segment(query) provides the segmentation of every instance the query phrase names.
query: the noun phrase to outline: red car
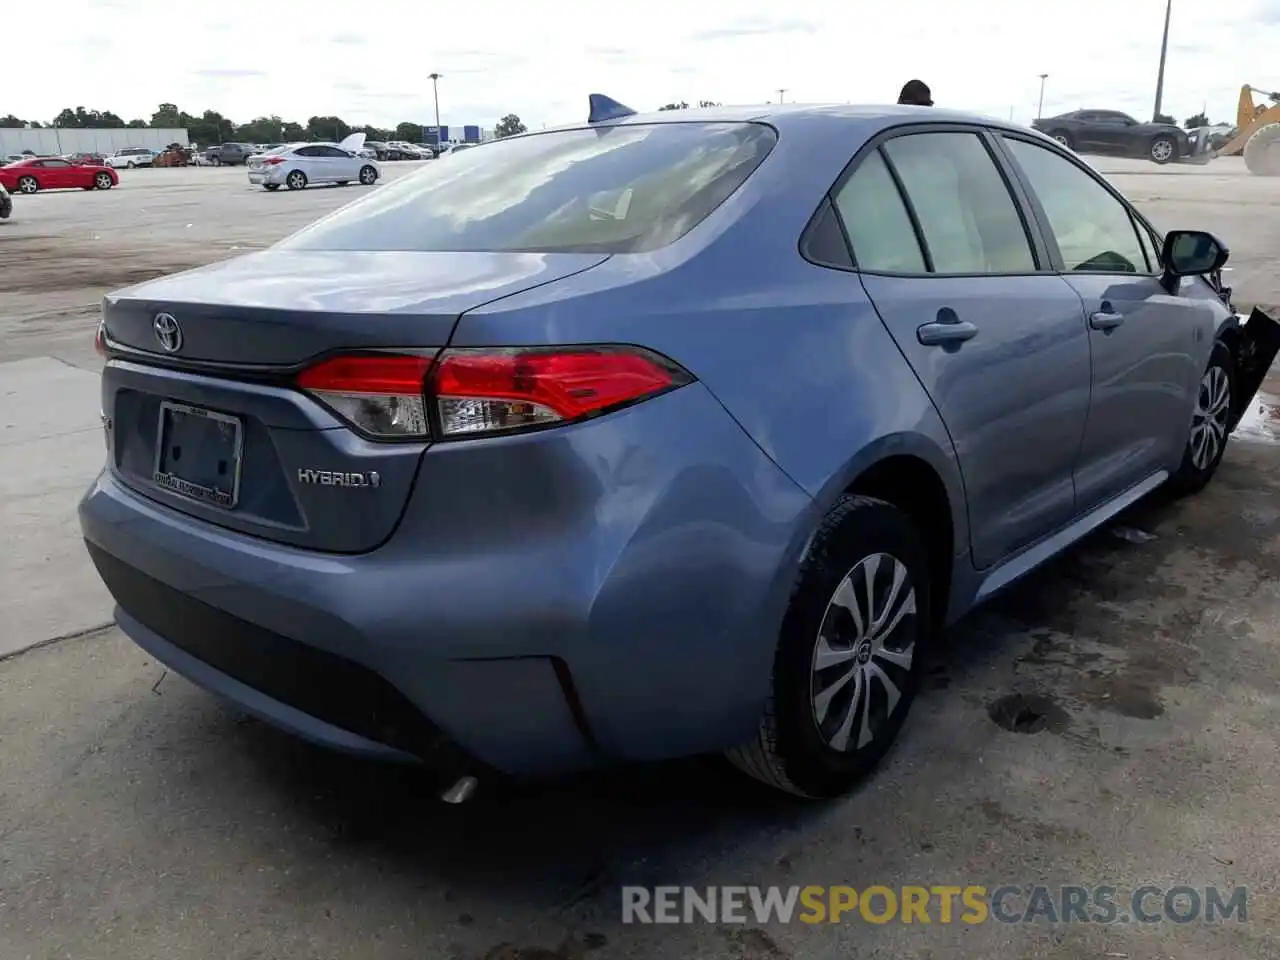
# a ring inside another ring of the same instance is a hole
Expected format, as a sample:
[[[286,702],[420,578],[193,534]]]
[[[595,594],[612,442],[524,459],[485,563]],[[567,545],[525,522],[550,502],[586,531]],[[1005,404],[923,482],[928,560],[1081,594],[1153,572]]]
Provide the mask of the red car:
[[[0,181],[9,191],[30,194],[46,189],[108,189],[118,184],[118,174],[112,169],[103,165],[89,164],[77,164],[61,158],[49,157],[32,157],[0,167]]]

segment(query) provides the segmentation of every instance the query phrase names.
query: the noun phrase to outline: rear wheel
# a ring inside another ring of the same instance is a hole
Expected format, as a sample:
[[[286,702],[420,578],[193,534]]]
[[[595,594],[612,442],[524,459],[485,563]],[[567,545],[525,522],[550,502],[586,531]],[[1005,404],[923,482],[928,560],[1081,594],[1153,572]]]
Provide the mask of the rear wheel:
[[[1149,149],[1150,159],[1155,163],[1163,165],[1177,159],[1178,150],[1176,140],[1170,135],[1159,135],[1152,140]]]
[[[300,170],[290,171],[286,178],[286,185],[289,190],[296,190],[303,189],[307,184],[307,176]]]
[[[1050,133],[1050,137],[1069,149],[1073,149],[1073,142],[1069,133],[1062,130],[1057,130]]]
[[[777,789],[808,798],[828,798],[844,793],[876,765],[899,734],[917,690],[923,653],[930,631],[930,580],[926,552],[913,525],[903,513],[887,502],[863,496],[845,495],[827,517],[810,547],[784,620],[775,657],[771,693],[755,740],[728,753],[729,759],[744,772]]]
[[[104,172],[100,172],[95,176],[94,187],[100,190],[108,190],[114,185],[111,175]]]
[[[35,177],[29,175],[18,178],[17,185],[19,191],[25,194],[33,194],[39,190],[39,184]]]
[[[361,168],[359,175],[360,182],[365,185],[372,185],[377,179],[377,169],[370,165],[366,165]]]
[[[1234,406],[1234,365],[1232,355],[1227,346],[1220,341],[1215,344],[1208,366],[1200,382],[1187,443],[1181,465],[1168,481],[1168,489],[1176,495],[1186,495],[1198,492],[1207,485],[1221,462],[1228,439],[1228,425]]]

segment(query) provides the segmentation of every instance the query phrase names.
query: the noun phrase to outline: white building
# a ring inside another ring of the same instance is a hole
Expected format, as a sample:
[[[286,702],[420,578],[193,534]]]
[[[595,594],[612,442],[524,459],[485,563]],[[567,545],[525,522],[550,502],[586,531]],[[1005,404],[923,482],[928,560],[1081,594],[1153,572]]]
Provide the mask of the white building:
[[[186,128],[48,128],[32,129],[0,128],[0,156],[19,154],[29,150],[39,155],[62,155],[74,153],[95,153],[105,156],[127,147],[145,147],[159,151],[172,142],[189,145],[189,134]]]

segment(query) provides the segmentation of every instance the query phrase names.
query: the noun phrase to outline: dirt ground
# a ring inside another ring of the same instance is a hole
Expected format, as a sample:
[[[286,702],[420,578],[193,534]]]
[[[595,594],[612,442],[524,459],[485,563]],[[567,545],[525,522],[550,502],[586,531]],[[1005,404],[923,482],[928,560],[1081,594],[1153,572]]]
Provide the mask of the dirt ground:
[[[1280,823],[1274,815],[1280,780],[1275,731],[1280,725],[1280,424],[1255,409],[1208,491],[1181,503],[1148,502],[951,631],[899,744],[881,771],[847,800],[811,807],[772,797],[711,759],[642,767],[508,792],[486,793],[460,809],[441,805],[419,774],[332,757],[248,720],[159,666],[110,627],[0,660],[0,960],[347,960],[563,960],[696,957],[702,960],[819,960],[855,957],[1196,960],[1280,957]],[[242,170],[125,171],[121,190],[19,198],[13,222],[1,223],[0,362],[45,355],[92,368],[93,306],[104,291],[125,282],[263,245],[349,198],[358,188],[267,194],[247,188]],[[1248,887],[1248,922],[1135,924],[933,924],[623,925],[621,885],[714,884],[1005,885]],[[1210,169],[1161,175],[1120,165],[1113,177],[1165,228],[1208,222],[1232,242],[1240,299],[1276,303],[1280,192],[1233,200],[1253,187]]]

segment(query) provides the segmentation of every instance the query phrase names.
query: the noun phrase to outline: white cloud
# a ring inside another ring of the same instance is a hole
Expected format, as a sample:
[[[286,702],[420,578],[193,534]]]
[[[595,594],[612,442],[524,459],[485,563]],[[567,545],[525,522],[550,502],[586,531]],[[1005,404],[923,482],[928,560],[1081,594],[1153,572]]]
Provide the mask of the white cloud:
[[[1086,106],[1111,107],[1146,117],[1152,108],[1165,0],[1078,0],[1070,4],[1033,6],[1008,0],[963,4],[934,0],[873,4],[826,0],[783,6],[762,0],[650,0],[645,3],[489,0],[425,4],[418,0],[312,0],[299,4],[177,4],[155,0],[60,0],[56,21],[8,44],[6,112],[46,122],[63,108],[79,106],[147,119],[162,99],[193,113],[213,108],[240,122],[268,113],[303,121],[316,113],[385,126],[404,120],[430,122],[433,110],[429,72],[439,71],[442,121],[490,126],[504,113],[516,112],[532,127],[582,119],[588,93],[599,90],[643,111],[673,100],[754,103],[774,99],[782,86],[789,101],[892,102],[903,81],[917,76],[931,84],[937,103],[1027,122],[1035,114],[1040,73],[1047,73],[1045,114]],[[1163,108],[1181,120],[1207,104],[1213,120],[1232,120],[1241,83],[1280,90],[1280,11],[1276,0],[1175,0]]]

